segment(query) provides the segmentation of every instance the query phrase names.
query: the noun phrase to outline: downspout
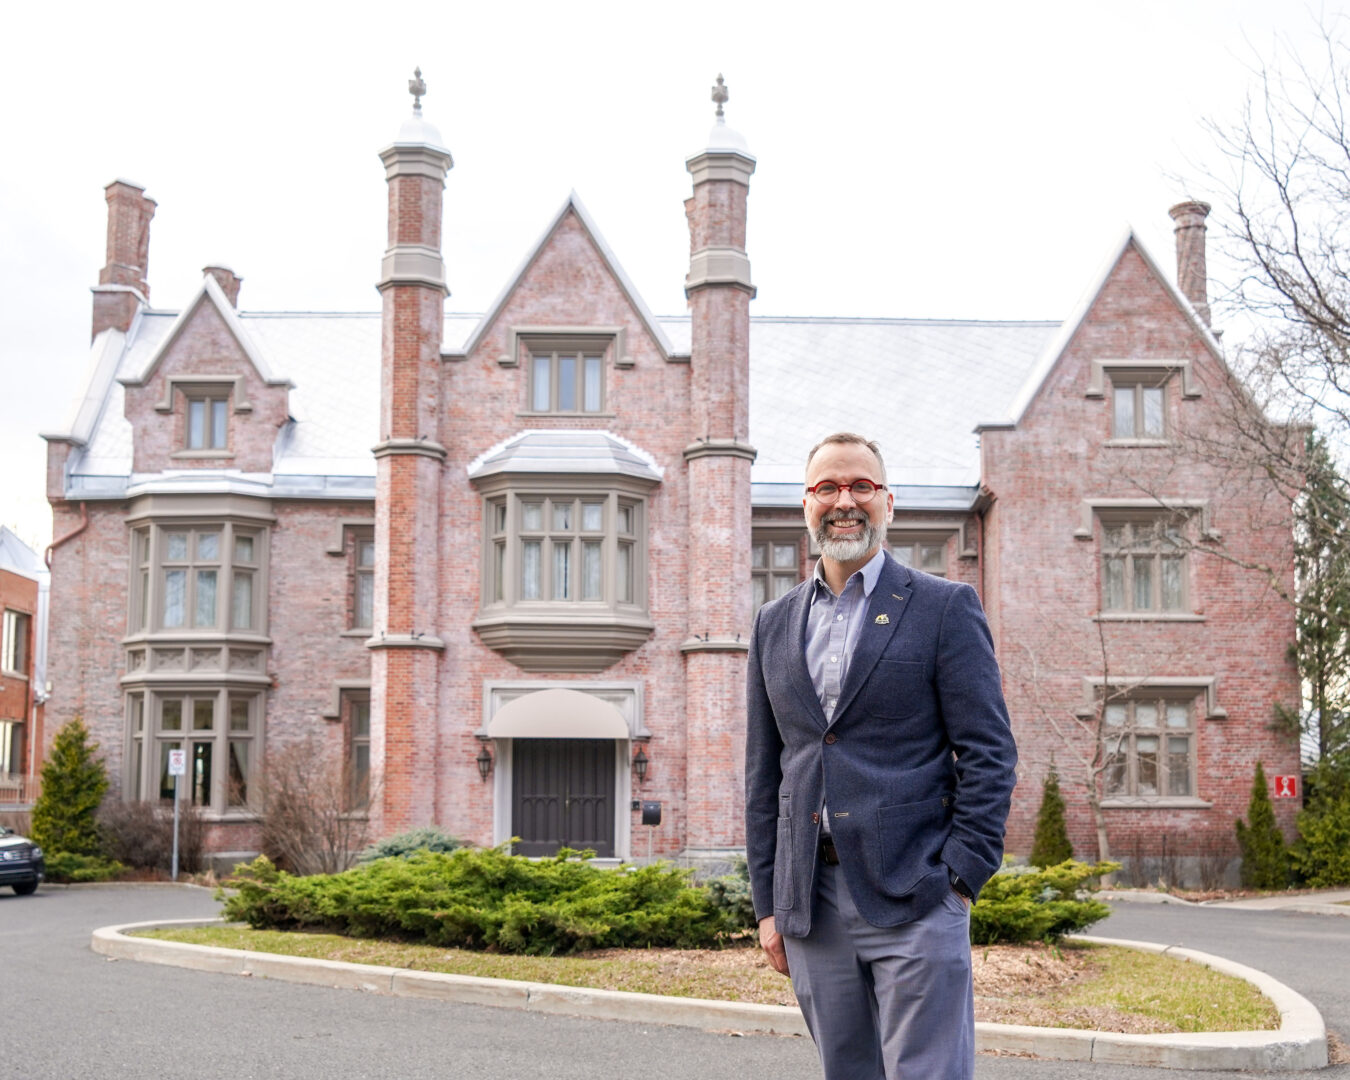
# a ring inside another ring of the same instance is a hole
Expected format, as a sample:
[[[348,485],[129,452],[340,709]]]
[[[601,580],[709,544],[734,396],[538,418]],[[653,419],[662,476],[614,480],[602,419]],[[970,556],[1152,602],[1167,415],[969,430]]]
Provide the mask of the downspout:
[[[52,563],[52,555],[55,549],[77,536],[87,529],[89,522],[87,511],[87,503],[81,500],[80,505],[81,520],[79,525],[60,537],[53,540],[46,548],[44,552],[44,563],[50,572]]]

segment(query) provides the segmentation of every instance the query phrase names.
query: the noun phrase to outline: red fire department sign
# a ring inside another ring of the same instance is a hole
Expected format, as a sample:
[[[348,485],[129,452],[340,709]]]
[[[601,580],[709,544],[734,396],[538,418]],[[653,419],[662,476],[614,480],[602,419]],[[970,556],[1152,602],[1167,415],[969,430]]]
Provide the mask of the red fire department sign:
[[[1294,775],[1274,776],[1274,798],[1298,798],[1298,777]]]

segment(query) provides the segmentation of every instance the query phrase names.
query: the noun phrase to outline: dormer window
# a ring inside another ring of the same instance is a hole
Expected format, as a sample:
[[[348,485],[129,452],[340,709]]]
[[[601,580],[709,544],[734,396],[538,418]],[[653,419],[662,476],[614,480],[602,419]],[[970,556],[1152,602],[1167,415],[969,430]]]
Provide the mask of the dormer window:
[[[213,450],[226,450],[228,446],[228,396],[219,394],[205,395],[188,394],[186,399],[187,407],[185,449],[198,451]]]
[[[538,343],[531,343],[529,362],[529,398],[531,411],[559,413],[601,413],[604,408],[604,351],[594,345],[558,343],[556,347],[548,348]]]

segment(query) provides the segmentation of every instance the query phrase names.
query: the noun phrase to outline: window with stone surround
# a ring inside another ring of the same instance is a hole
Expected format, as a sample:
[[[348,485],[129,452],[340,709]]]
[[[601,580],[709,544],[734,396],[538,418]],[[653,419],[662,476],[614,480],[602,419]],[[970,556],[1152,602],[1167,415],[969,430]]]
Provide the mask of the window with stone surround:
[[[1169,692],[1147,686],[1136,690],[1109,693],[1101,705],[1102,773],[1102,800],[1122,804],[1192,798],[1196,793],[1196,693],[1179,690]]]
[[[1101,544],[1101,602],[1103,613],[1155,614],[1168,615],[1191,611],[1189,596],[1186,527],[1185,517],[1175,512],[1157,512],[1099,513]]]
[[[647,453],[621,437],[600,429],[556,429],[525,431],[488,450],[468,466],[469,478],[482,497],[481,607],[472,625],[483,642],[526,671],[600,671],[645,642],[654,628],[648,613],[648,576],[647,565],[649,494],[661,483],[661,470]]]
[[[0,670],[11,676],[27,678],[30,657],[31,615],[17,610],[5,609],[3,615],[3,625],[0,631]]]
[[[915,533],[897,532],[893,526],[888,537],[891,554],[902,564],[935,576],[945,577],[949,574],[948,559],[948,536],[937,533]]]
[[[374,623],[374,590],[375,544],[373,529],[361,527],[348,530],[351,540],[351,617],[349,629],[370,630]]]
[[[183,778],[183,801],[219,816],[248,809],[260,739],[262,694],[244,690],[164,687],[127,695],[127,724],[130,741],[124,791],[134,800],[173,802],[176,779],[169,774],[169,751],[177,749],[187,750],[187,773]]]
[[[263,586],[262,531],[228,522],[191,524],[158,523],[133,529],[130,538],[133,579],[130,592],[128,624],[131,632],[203,633],[208,632],[248,632],[261,630],[261,598],[266,595]]]
[[[1166,369],[1158,370],[1141,368],[1118,368],[1110,374],[1109,400],[1111,405],[1111,440],[1116,443],[1154,443],[1166,441],[1168,437],[1167,408],[1167,394],[1171,371]]]
[[[229,395],[218,390],[208,393],[188,391],[184,394],[186,411],[184,428],[185,436],[184,449],[191,451],[228,450],[228,429]]]
[[[781,538],[758,536],[752,542],[751,561],[752,610],[756,610],[764,604],[785,595],[802,580],[799,539],[786,537]]]
[[[642,500],[612,494],[524,493],[510,493],[488,501],[487,514],[490,525],[490,569],[487,603],[511,606],[535,604],[602,605],[609,608],[636,607],[641,603],[639,570]]]
[[[341,709],[344,728],[346,760],[347,807],[348,811],[363,811],[368,809],[370,797],[371,753],[370,717],[371,713],[371,695],[368,689],[343,691]]]
[[[564,413],[601,413],[604,409],[604,351],[563,342],[551,349],[531,343],[529,358],[529,410],[535,412]]]

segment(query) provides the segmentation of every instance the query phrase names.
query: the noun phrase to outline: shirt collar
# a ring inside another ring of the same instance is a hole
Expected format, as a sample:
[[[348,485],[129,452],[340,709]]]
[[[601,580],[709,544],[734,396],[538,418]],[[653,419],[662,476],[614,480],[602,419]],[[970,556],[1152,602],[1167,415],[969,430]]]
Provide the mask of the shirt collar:
[[[861,577],[864,597],[869,597],[876,586],[885,563],[886,554],[884,546],[879,548],[872,558],[861,568],[853,573],[845,583],[845,591],[856,578]],[[816,584],[813,596],[822,587],[832,592],[825,578],[822,566],[823,560],[817,560],[813,576]]]

